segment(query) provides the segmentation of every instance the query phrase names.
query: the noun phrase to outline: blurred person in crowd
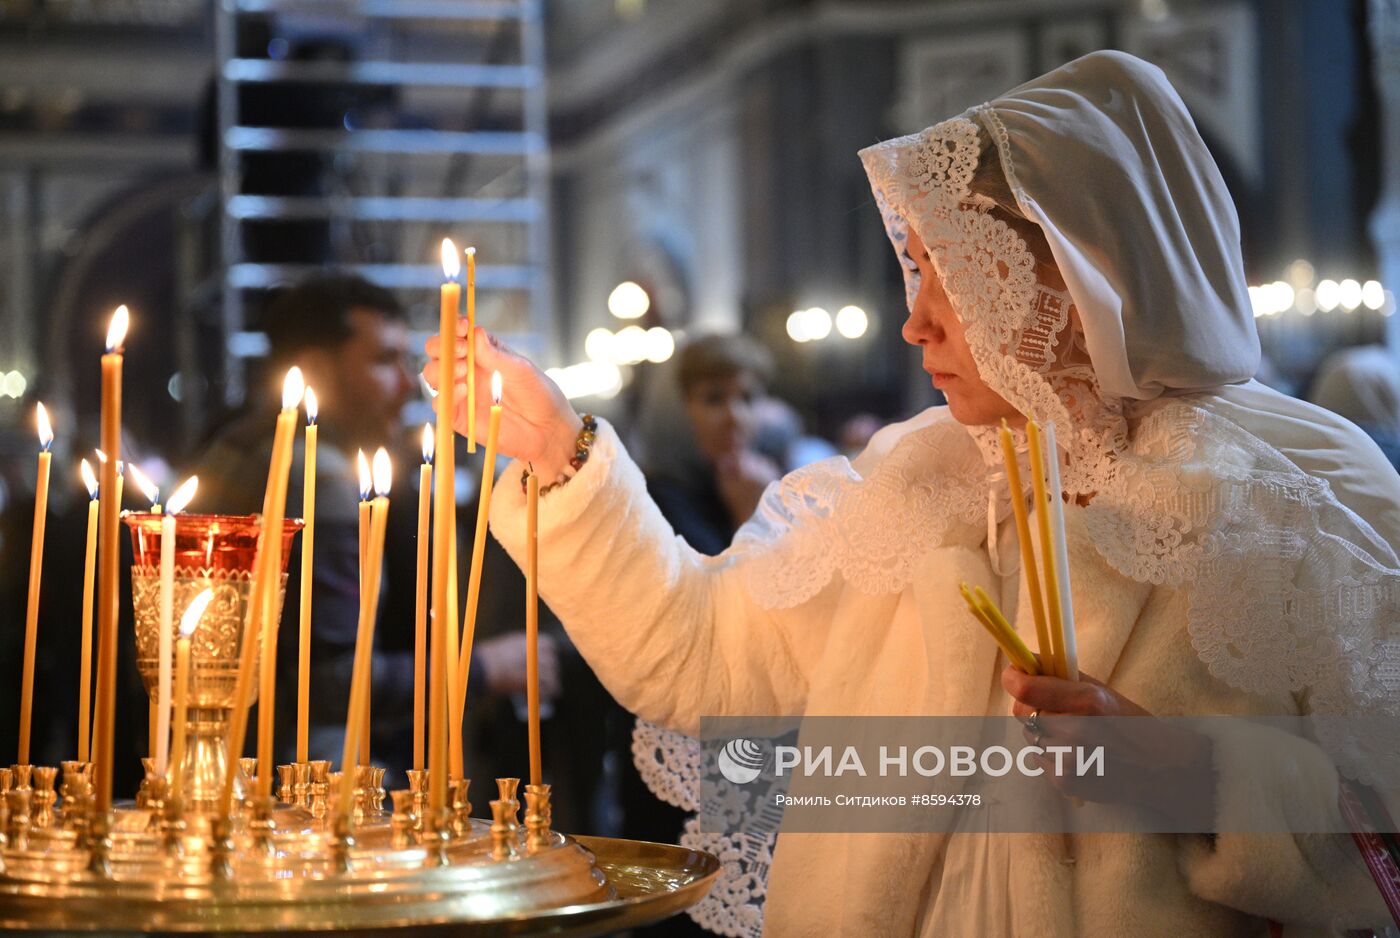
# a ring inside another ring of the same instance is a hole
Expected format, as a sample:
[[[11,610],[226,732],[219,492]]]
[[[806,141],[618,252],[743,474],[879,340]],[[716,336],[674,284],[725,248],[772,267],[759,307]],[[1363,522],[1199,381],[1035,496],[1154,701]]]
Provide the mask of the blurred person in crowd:
[[[269,380],[242,416],[218,433],[196,462],[201,485],[194,508],[204,512],[252,513],[260,510],[283,375],[296,364],[318,398],[317,492],[312,615],[310,757],[340,760],[359,609],[358,478],[356,450],[370,454],[381,445],[389,449],[396,469],[393,505],[389,518],[372,681],[372,755],[377,764],[406,768],[412,756],[416,558],[416,468],[421,459],[419,431],[402,426],[401,412],[418,385],[407,364],[409,333],[405,312],[393,294],[357,276],[333,273],[314,276],[274,296],[263,316],[270,343]],[[503,554],[487,561],[488,582],[481,588],[480,635],[468,680],[473,696],[524,693],[523,578]],[[278,758],[288,760],[295,746],[297,627],[300,592],[300,537],[288,561],[288,583],[279,637]],[[299,428],[288,490],[287,517],[302,517],[304,434]],[[559,665],[555,640],[549,635],[541,641],[541,684],[546,698],[559,693]],[[476,516],[475,502],[459,506],[461,584],[471,558],[470,530]],[[493,540],[487,550],[500,553]]]
[[[1377,344],[1342,349],[1329,356],[1320,367],[1311,386],[1308,400],[1353,422],[1372,437],[1392,464],[1400,468],[1400,366],[1393,351]]]
[[[779,468],[780,472],[785,473],[836,454],[837,450],[830,442],[818,436],[807,434],[804,430],[802,418],[795,408],[785,400],[771,396],[764,396],[754,402],[755,421],[754,449]]]
[[[695,339],[681,350],[678,377],[685,412],[694,444],[694,457],[685,460],[655,461],[648,475],[648,489],[676,530],[699,552],[715,555],[728,546],[737,528],[753,513],[766,486],[780,476],[780,467],[754,447],[760,404],[773,369],[771,356],[753,340],[740,335],[710,335]]]
[[[874,434],[885,424],[883,420],[871,413],[859,413],[849,418],[842,426],[838,435],[838,442],[841,454],[852,460],[866,448]]]

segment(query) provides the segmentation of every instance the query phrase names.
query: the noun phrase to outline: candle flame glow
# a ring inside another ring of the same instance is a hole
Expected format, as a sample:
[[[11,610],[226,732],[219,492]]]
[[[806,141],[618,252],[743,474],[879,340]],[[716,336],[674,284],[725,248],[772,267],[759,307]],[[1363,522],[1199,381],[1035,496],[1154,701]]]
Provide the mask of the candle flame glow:
[[[432,463],[434,455],[435,443],[434,425],[425,423],[422,434],[422,453],[424,463]]]
[[[98,494],[98,483],[90,463],[85,458],[80,461],[80,475],[91,499],[96,499]]]
[[[284,380],[282,396],[282,405],[284,410],[291,410],[297,408],[300,404],[304,395],[305,385],[303,376],[299,367],[293,366],[288,372]]]
[[[193,634],[213,597],[212,588],[206,588],[193,599],[183,614],[179,626],[179,633],[181,637],[188,638]]]
[[[449,238],[444,238],[441,247],[441,259],[445,279],[454,280],[459,276],[461,267],[457,249],[453,241]]]
[[[491,382],[491,391],[494,404],[500,404],[502,397],[502,377],[500,371],[493,371]]]
[[[308,424],[315,424],[317,419],[319,406],[317,397],[313,389],[308,386],[305,390],[303,402],[307,413]]]
[[[357,457],[359,488],[360,499],[364,501],[369,499],[372,491],[372,475],[369,462],[362,449],[357,451]]]
[[[390,460],[387,451],[381,447],[376,450],[373,460],[373,475],[375,494],[380,497],[387,497],[391,488],[392,476],[392,470]]]
[[[182,511],[189,503],[195,495],[198,485],[198,476],[192,476],[181,484],[169,498],[166,505],[166,513],[172,515]]]
[[[129,314],[128,307],[124,304],[117,307],[112,316],[106,338],[106,349],[109,353],[116,351],[121,348],[127,333],[129,325]]]
[[[160,498],[158,488],[137,465],[133,464],[131,468],[131,477],[146,498],[153,506],[157,504]]]
[[[53,441],[53,434],[52,427],[45,408],[42,403],[36,403],[36,419],[40,444],[43,451],[48,451]]]

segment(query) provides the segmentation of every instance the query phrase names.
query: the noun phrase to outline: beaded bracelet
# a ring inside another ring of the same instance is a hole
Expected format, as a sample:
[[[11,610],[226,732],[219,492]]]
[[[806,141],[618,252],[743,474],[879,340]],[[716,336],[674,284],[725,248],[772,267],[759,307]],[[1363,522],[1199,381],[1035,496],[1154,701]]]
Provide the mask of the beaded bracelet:
[[[580,470],[589,457],[592,446],[596,438],[597,419],[590,413],[581,416],[583,426],[575,442],[575,453],[568,463],[575,472]],[[567,483],[573,476],[563,478],[540,487],[540,496]],[[530,469],[522,471],[521,482],[522,493],[526,491]]]

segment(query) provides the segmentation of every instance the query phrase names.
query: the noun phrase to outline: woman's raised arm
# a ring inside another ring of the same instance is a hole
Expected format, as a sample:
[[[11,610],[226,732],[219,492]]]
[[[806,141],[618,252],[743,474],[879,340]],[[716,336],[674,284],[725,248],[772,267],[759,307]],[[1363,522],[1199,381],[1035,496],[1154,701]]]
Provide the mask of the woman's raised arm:
[[[702,715],[784,715],[802,712],[809,680],[829,626],[834,596],[830,588],[791,610],[765,610],[748,595],[739,556],[733,549],[716,557],[701,556],[676,535],[646,491],[643,477],[609,424],[601,419],[590,457],[567,484],[541,497],[539,516],[539,579],[541,596],[558,615],[586,660],[617,699],[640,717],[693,734]],[[524,558],[525,514],[520,472],[529,461],[546,483],[565,470],[581,422],[560,391],[537,367],[478,328],[476,355],[478,389],[488,387],[491,370],[501,370],[505,390],[499,448],[516,459],[496,483],[490,511],[491,531],[519,564]],[[432,339],[425,378],[436,384],[438,342]],[[489,399],[478,392],[478,426],[486,426]],[[466,424],[464,403],[454,424],[460,433]],[[458,381],[465,381],[466,362],[458,361]],[[458,343],[458,355],[465,357],[465,338]]]

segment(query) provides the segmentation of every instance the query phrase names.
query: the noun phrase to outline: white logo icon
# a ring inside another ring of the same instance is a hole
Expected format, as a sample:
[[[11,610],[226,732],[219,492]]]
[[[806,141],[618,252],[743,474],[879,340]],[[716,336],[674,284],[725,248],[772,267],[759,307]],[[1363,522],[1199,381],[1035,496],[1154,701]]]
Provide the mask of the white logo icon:
[[[729,741],[721,750],[717,757],[718,768],[723,777],[734,784],[746,784],[756,780],[768,761],[763,745],[743,737]]]

